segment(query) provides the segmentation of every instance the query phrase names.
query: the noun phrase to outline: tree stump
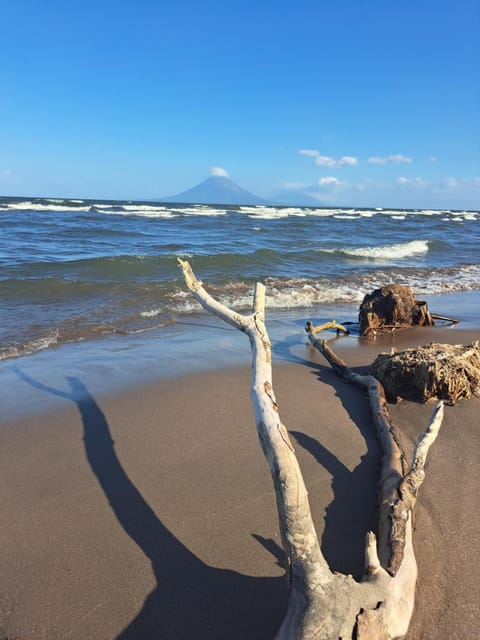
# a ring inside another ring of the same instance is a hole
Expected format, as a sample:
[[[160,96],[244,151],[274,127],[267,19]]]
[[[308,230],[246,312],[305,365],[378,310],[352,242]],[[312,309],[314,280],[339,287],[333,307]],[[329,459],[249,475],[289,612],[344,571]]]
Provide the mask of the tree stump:
[[[468,345],[455,345],[432,343],[428,345],[392,354],[380,354],[371,365],[370,373],[382,383],[388,398],[402,398],[419,402],[424,402],[435,398],[451,404],[462,398],[469,398],[475,395],[480,395],[480,342],[476,341]]]
[[[404,285],[391,284],[375,290],[365,296],[359,311],[360,335],[369,335],[375,332],[386,332],[396,328],[405,328],[414,326],[433,325],[434,321],[429,311],[425,301],[416,300],[411,288]]]

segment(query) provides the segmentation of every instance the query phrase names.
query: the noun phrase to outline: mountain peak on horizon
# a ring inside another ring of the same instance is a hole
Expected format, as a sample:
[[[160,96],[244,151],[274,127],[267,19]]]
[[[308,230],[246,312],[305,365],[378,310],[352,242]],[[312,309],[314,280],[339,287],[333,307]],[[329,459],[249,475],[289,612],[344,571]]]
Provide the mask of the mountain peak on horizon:
[[[189,203],[227,205],[254,205],[271,204],[268,202],[244,189],[228,177],[224,175],[212,175],[200,183],[193,187],[176,195],[162,199],[166,202]]]

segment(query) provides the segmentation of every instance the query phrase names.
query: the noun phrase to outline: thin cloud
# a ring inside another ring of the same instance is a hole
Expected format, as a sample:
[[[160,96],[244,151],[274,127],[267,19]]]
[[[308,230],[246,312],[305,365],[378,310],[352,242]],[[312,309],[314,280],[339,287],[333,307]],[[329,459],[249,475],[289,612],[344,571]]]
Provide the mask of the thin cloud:
[[[337,165],[337,161],[333,158],[326,156],[317,156],[314,161],[314,162],[316,166],[329,167],[336,167]]]
[[[338,159],[326,156],[317,156],[314,161],[315,165],[320,166],[336,168],[344,166],[358,166],[358,158],[351,156],[343,156],[342,158]]]
[[[314,164],[317,166],[336,168],[344,166],[358,166],[358,159],[353,156],[344,156],[338,159],[329,156],[321,155],[319,151],[314,149],[301,149],[297,152],[300,155],[313,158]]]
[[[357,166],[358,164],[358,160],[356,157],[350,156],[343,156],[338,162],[339,167],[340,166]]]
[[[322,187],[336,187],[340,186],[340,182],[337,178],[332,176],[327,176],[329,177],[323,177],[318,180],[318,185]]]
[[[469,193],[480,193],[480,177],[466,178],[462,178],[446,177],[433,184],[433,190],[438,193],[442,193],[457,192],[461,191]]]
[[[403,186],[420,187],[424,187],[428,185],[428,183],[422,178],[421,177],[409,178],[402,176],[397,179],[397,184]]]
[[[210,175],[213,176],[225,177],[229,178],[229,174],[227,170],[221,167],[215,166],[214,166],[210,168]]]
[[[298,154],[303,156],[310,157],[316,157],[320,155],[318,151],[317,150],[309,149],[300,149],[298,152]]]
[[[413,158],[406,156],[402,154],[393,154],[385,156],[373,156],[368,159],[368,163],[373,164],[379,165],[394,164],[409,163],[413,162]]]
[[[427,179],[423,177],[408,177],[403,175],[394,179],[384,180],[365,178],[355,182],[341,181],[332,176],[326,176],[319,179],[316,186],[309,189],[309,194],[330,206],[391,207],[450,209],[478,210],[478,203],[480,199],[480,175],[469,178],[450,176],[434,179]]]

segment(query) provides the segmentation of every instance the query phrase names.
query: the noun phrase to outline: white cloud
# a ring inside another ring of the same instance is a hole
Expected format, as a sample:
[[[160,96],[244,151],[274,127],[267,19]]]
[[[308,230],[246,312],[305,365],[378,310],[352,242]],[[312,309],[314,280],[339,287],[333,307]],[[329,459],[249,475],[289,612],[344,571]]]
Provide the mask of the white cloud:
[[[396,154],[388,156],[388,160],[393,163],[395,164],[404,163],[409,163],[413,162],[413,159],[407,156],[405,156],[401,154]]]
[[[210,168],[210,175],[215,176],[225,177],[229,178],[229,174],[227,170],[221,167],[214,166]]]
[[[340,185],[340,181],[335,177],[330,176],[328,177],[323,177],[318,180],[318,185],[322,187],[337,187]]]
[[[428,185],[428,184],[424,179],[420,177],[412,178],[407,178],[402,176],[397,179],[397,184],[399,185],[417,187],[424,187]]]
[[[392,154],[385,156],[373,156],[368,159],[368,162],[371,164],[383,165],[388,164],[394,164],[409,163],[413,162],[413,159],[407,156],[400,154]]]
[[[314,161],[315,165],[319,166],[330,167],[336,167],[337,163],[335,159],[327,156],[317,156]]]
[[[343,156],[338,162],[339,167],[340,166],[357,166],[358,164],[358,160],[356,157],[350,156]]]
[[[352,156],[343,156],[342,158],[338,159],[326,156],[317,156],[314,161],[317,166],[335,167],[350,166],[358,166],[358,159]]]
[[[301,149],[297,152],[300,155],[313,158],[316,166],[330,167],[335,168],[345,166],[358,166],[358,158],[351,156],[344,156],[339,159],[327,156],[321,155],[318,150],[310,149]]]

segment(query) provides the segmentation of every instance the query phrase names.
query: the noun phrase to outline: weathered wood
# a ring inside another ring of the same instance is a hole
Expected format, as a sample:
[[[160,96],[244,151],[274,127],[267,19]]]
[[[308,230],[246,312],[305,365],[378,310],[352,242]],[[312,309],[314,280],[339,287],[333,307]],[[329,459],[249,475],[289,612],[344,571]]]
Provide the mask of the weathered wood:
[[[322,554],[311,514],[306,487],[287,431],[280,418],[272,384],[271,353],[270,341],[264,323],[264,285],[257,283],[254,294],[253,311],[251,315],[243,315],[234,312],[212,298],[196,278],[188,262],[179,259],[187,287],[203,307],[248,335],[253,353],[251,392],[258,436],[272,475],[276,495],[282,541],[289,565],[290,589],[293,596],[283,627],[308,626],[308,604],[311,592],[316,591],[320,593],[331,579],[332,575]]]
[[[394,576],[383,567],[377,551],[381,548],[372,532],[367,535],[365,547],[365,574],[362,582],[357,582],[350,576],[332,573],[322,553],[311,514],[306,488],[287,430],[281,421],[272,385],[271,347],[264,319],[265,289],[260,283],[255,286],[252,314],[246,315],[238,314],[212,298],[195,276],[188,262],[179,260],[187,286],[203,307],[248,335],[252,350],[252,375],[251,394],[258,436],[271,472],[276,495],[282,541],[288,563],[289,599],[286,615],[275,640],[365,640],[390,640],[403,637],[407,631],[413,607],[416,576],[416,566],[411,539],[411,509],[421,480],[426,453],[440,427],[438,420],[427,431],[410,475],[405,473],[404,459],[393,430],[381,386],[370,376],[368,382],[350,371],[346,365],[329,350],[323,349],[336,371],[346,379],[367,389],[377,411],[377,432],[382,444],[384,473],[381,482],[383,502],[397,498],[401,481],[405,478],[406,510],[399,515],[404,518],[405,542],[402,548],[402,558]],[[311,330],[310,340],[319,342]],[[385,523],[378,530],[391,530]]]
[[[403,535],[405,529],[405,521],[396,522],[391,519],[392,512],[389,508],[396,500],[399,483],[407,471],[405,455],[399,444],[399,438],[390,416],[383,388],[379,381],[372,376],[355,374],[328,346],[324,340],[318,340],[311,330],[311,324],[307,323],[306,330],[311,342],[324,356],[337,374],[347,382],[356,386],[367,393],[370,403],[373,421],[382,453],[381,478],[379,493],[379,553],[383,566],[394,574],[398,561],[398,557],[403,551],[395,545],[395,551],[391,548],[392,530],[400,527]]]
[[[331,329],[336,329],[337,335],[340,331],[347,335],[349,334],[349,330],[344,326],[338,323],[334,320],[332,320],[316,326],[312,326],[312,330],[315,334],[321,331]]]
[[[395,607],[397,615],[402,608],[404,617],[408,621],[404,631],[406,633],[411,615],[413,611],[417,568],[412,541],[412,514],[419,488],[425,476],[425,463],[428,450],[437,437],[443,418],[443,403],[439,402],[434,409],[427,429],[419,437],[410,468],[407,468],[405,455],[400,446],[397,433],[389,414],[384,391],[380,382],[371,375],[362,376],[353,372],[330,348],[324,340],[319,340],[312,329],[311,323],[307,323],[306,330],[310,341],[324,356],[337,374],[347,382],[351,383],[366,391],[369,398],[372,416],[382,453],[381,477],[379,491],[379,538],[378,549],[373,549],[372,537],[367,537],[366,556],[367,575],[374,574],[379,565],[383,566],[392,577],[392,584],[396,586],[390,591],[391,597],[385,599],[385,604],[388,608]],[[378,635],[381,631],[383,623],[378,617],[384,618],[381,607],[374,612],[364,612],[358,619],[357,638],[396,637]],[[399,601],[399,591],[402,595]]]

